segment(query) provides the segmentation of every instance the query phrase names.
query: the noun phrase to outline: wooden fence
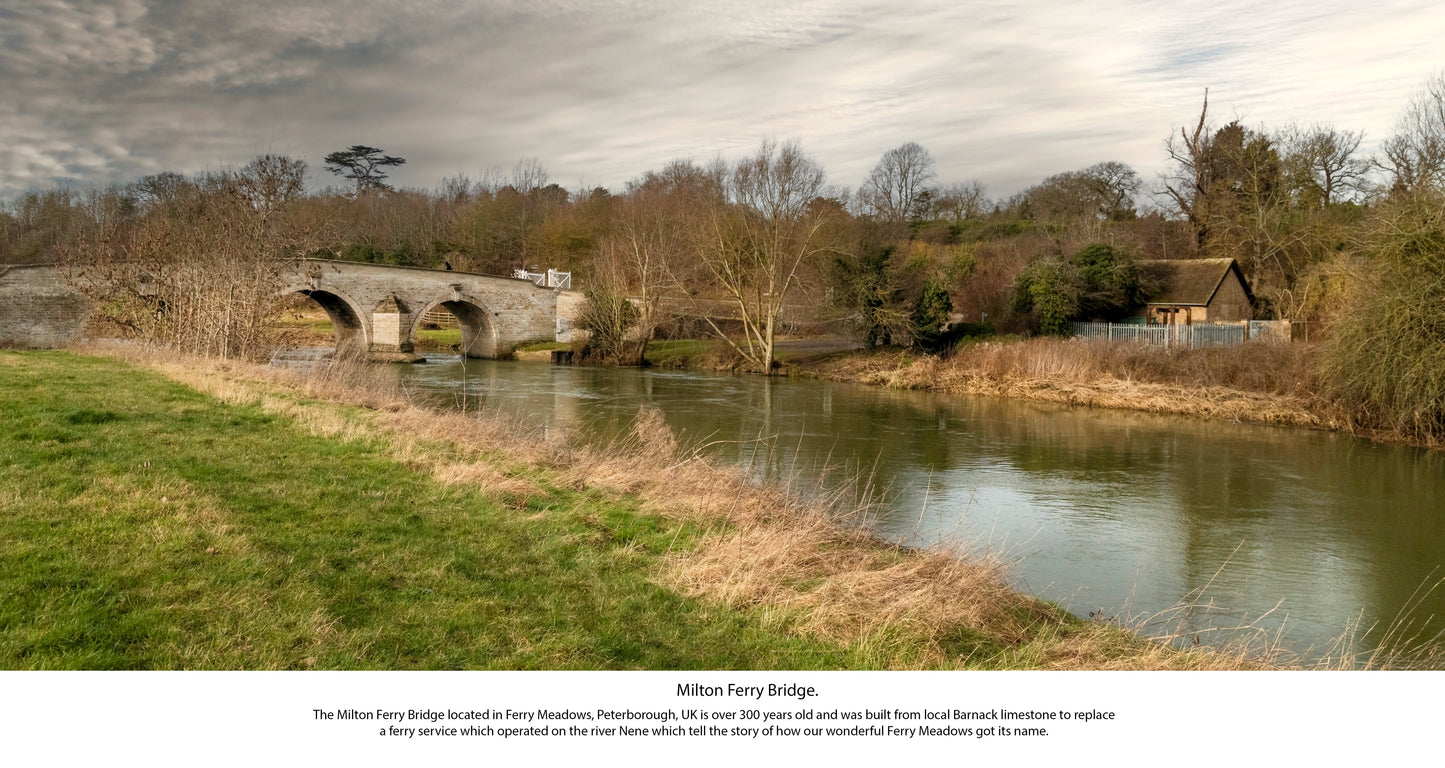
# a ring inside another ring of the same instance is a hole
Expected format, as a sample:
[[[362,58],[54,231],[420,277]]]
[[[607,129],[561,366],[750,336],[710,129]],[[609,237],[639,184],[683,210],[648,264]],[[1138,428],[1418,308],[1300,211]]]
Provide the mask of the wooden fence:
[[[1075,322],[1072,326],[1074,336],[1083,338],[1116,341],[1135,341],[1158,346],[1186,348],[1225,347],[1242,344],[1250,338],[1248,325],[1237,324],[1155,325]]]
[[[422,320],[425,328],[428,325],[434,325],[439,328],[459,328],[459,323],[456,317],[449,311],[441,307],[436,307],[424,313]]]

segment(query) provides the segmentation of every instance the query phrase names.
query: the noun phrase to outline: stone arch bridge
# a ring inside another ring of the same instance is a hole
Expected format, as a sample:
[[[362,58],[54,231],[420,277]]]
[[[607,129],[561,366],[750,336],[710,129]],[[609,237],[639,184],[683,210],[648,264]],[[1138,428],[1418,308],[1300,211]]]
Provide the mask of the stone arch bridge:
[[[407,359],[413,352],[415,335],[426,313],[440,306],[456,316],[461,332],[460,353],[470,357],[508,357],[518,346],[541,341],[553,341],[556,333],[557,290],[538,286],[529,280],[432,269],[315,259],[297,261],[296,268],[282,277],[285,284],[278,295],[298,293],[310,297],[326,311],[336,329],[338,354],[369,356],[378,359]]]
[[[538,286],[529,280],[451,271],[305,258],[284,271],[277,297],[298,293],[312,298],[326,311],[336,330],[337,353],[383,360],[415,360],[414,339],[424,314],[441,306],[456,317],[461,331],[460,353],[472,357],[508,357],[519,345],[555,339],[558,290]],[[61,271],[50,265],[0,266],[0,346],[62,347],[79,334],[90,306],[82,294],[68,285]]]

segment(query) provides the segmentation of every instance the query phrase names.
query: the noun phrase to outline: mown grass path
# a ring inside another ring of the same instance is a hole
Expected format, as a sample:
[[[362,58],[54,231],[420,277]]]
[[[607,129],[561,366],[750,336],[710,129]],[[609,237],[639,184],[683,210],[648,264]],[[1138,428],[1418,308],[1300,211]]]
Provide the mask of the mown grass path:
[[[698,534],[691,526],[640,512],[635,498],[601,491],[572,489],[534,469],[526,479],[544,492],[517,498],[466,485],[446,484],[387,455],[381,440],[337,440],[313,436],[291,421],[252,405],[229,405],[122,362],[58,352],[0,353],[0,668],[553,668],[841,668],[856,664],[856,653],[832,642],[789,636],[775,621],[675,594],[652,579],[668,549],[690,546]]]

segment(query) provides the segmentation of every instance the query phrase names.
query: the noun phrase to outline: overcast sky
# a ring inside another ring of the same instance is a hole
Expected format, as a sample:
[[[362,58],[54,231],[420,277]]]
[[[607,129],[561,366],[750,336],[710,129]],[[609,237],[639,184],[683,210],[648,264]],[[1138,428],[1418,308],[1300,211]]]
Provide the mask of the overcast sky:
[[[1324,122],[1367,133],[1367,147],[1386,137],[1410,94],[1444,63],[1445,5],[1438,2],[1298,2],[1249,0],[1092,2],[801,1],[551,0],[0,0],[0,196],[54,183],[103,184],[166,170],[189,172],[233,166],[267,150],[304,158],[319,172],[326,153],[354,144],[368,144],[409,160],[391,176],[398,185],[433,187],[444,177],[537,158],[563,187],[613,187],[675,158],[740,157],[766,137],[795,138],[826,167],[830,183],[855,187],[886,150],[914,140],[932,151],[941,181],[982,180],[993,195],[1007,195],[1053,174],[1110,159],[1130,163],[1151,182],[1164,165],[1163,140],[1180,125],[1196,120],[1206,86],[1213,119],[1276,127],[1291,122]]]

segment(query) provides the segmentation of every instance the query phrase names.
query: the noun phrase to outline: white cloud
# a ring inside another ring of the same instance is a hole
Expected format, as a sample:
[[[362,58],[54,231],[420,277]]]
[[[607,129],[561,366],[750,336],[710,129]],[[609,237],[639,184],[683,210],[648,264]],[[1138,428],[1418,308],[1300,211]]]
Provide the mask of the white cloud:
[[[827,166],[831,182],[855,186],[883,152],[911,140],[931,149],[943,180],[978,178],[1003,195],[1053,174],[1112,158],[1132,164],[1148,177],[1163,164],[1162,142],[1173,127],[1196,118],[1204,88],[1210,88],[1211,112],[1222,122],[1239,113],[1249,124],[1324,121],[1384,139],[1407,96],[1433,68],[1445,9],[1412,0],[1369,7],[1352,3],[1152,2],[1011,3],[1007,2],[667,2],[663,0],[456,2],[113,2],[14,0],[0,10],[0,195],[61,180],[100,184],[162,169],[196,170],[237,163],[260,151],[283,150],[311,160],[351,143],[368,143],[409,159],[394,180],[429,186],[444,176],[539,157],[558,181],[616,186],[675,157],[737,156],[766,136],[796,137]]]

